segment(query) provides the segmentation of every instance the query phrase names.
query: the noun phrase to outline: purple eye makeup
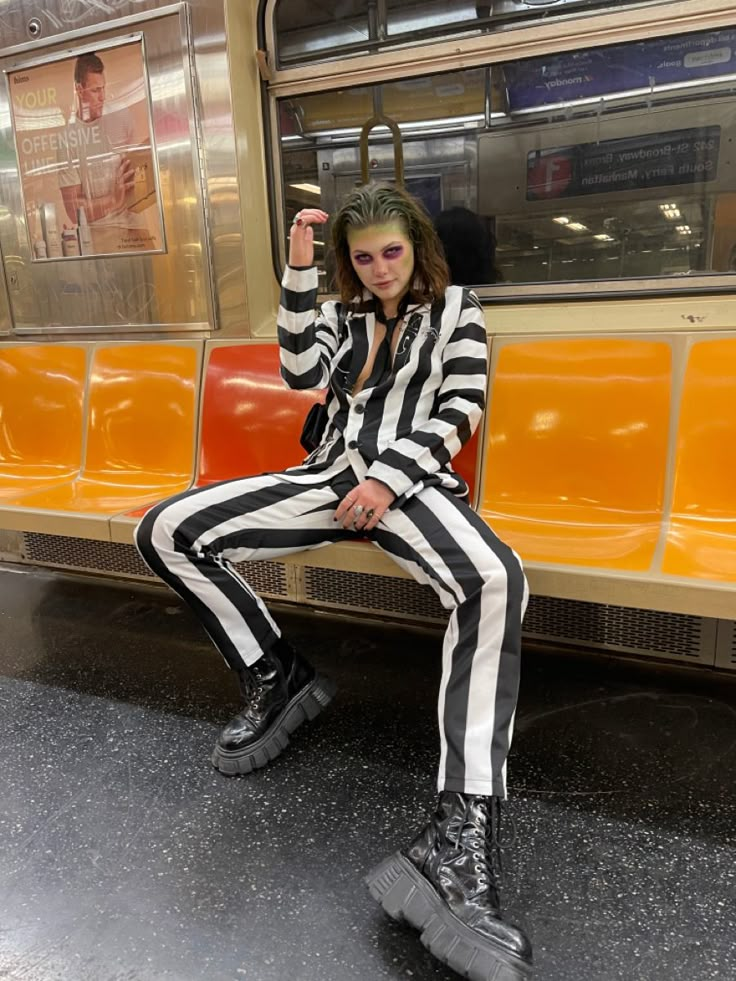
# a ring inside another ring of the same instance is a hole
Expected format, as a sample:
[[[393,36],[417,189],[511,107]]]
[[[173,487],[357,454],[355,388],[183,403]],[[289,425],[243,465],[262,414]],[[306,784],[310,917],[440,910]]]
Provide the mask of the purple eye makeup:
[[[391,260],[400,258],[404,253],[404,246],[400,245],[394,245],[386,248],[382,253],[383,259]],[[354,261],[360,265],[368,265],[372,260],[372,256],[364,253],[356,253],[353,257]]]

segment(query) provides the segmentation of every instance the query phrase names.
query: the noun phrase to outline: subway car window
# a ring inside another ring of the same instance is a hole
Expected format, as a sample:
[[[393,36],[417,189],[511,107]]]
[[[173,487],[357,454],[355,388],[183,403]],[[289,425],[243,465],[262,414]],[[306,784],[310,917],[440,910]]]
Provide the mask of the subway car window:
[[[455,0],[451,3],[443,0],[340,0],[336,3],[314,2],[307,4],[300,0],[280,0],[274,9],[279,64],[284,66],[366,52],[411,40],[432,40],[497,30],[575,13],[591,13],[634,4],[642,5],[642,0]]]
[[[456,281],[474,285],[559,283],[595,280],[645,279],[736,271],[736,102],[736,30],[726,29],[610,46],[280,100],[279,115],[287,228],[296,210],[311,203],[333,212],[350,187],[361,181],[359,138],[361,125],[378,109],[400,125],[406,186],[423,200],[438,226]],[[387,127],[373,129],[369,144],[370,179],[394,179],[393,145]],[[329,258],[321,243],[318,258],[327,262],[325,288],[329,288]]]

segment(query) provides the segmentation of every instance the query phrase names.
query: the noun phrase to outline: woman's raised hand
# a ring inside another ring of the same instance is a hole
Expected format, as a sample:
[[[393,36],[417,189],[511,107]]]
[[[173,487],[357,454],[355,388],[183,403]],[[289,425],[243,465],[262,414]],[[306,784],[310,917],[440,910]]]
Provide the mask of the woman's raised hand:
[[[312,225],[317,224],[324,224],[328,219],[328,214],[320,209],[307,208],[299,211],[295,217],[290,229],[289,244],[289,255],[288,262],[290,266],[312,266],[314,261],[314,235]]]

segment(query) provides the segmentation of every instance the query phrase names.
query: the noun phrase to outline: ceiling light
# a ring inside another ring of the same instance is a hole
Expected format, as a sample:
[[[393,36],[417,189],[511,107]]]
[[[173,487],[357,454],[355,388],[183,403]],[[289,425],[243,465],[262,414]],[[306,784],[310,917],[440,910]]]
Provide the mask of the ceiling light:
[[[567,227],[577,232],[584,231],[589,231],[588,227],[583,224],[579,222],[569,222]]]
[[[667,219],[674,220],[680,219],[682,215],[676,203],[667,203],[659,205],[659,209]]]
[[[322,192],[318,185],[311,183],[293,183],[289,185],[292,189],[319,195]]]
[[[571,220],[569,217],[562,216],[553,218],[553,221],[562,225],[569,225]]]
[[[609,242],[614,241],[613,237],[609,235],[605,234],[598,234],[594,235],[595,239],[600,241]]]

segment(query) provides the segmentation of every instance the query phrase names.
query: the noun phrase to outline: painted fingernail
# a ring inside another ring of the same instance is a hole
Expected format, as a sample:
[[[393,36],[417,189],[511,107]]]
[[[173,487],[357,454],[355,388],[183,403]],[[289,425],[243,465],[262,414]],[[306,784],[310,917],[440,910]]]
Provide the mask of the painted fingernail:
[[[301,226],[303,223],[303,219],[301,218],[296,218],[295,223],[297,226]]]

